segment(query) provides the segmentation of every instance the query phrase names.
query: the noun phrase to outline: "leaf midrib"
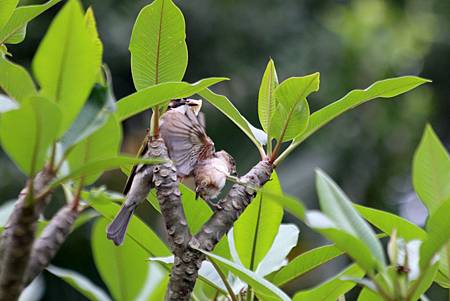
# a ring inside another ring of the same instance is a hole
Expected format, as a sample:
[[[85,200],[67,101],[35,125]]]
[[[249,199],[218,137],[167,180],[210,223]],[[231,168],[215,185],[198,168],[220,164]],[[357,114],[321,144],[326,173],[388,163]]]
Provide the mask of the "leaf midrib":
[[[161,10],[159,24],[157,39],[156,52],[155,72],[155,84],[158,84],[159,82],[159,73],[160,53],[160,46],[162,31],[163,16],[164,12],[164,8],[165,0],[161,0],[162,4],[161,5]]]
[[[383,91],[357,103],[349,107],[344,109],[343,111],[339,112],[334,116],[329,117],[329,116],[325,117],[326,121],[322,122],[318,126],[314,127],[314,122],[310,122],[311,128],[308,125],[308,127],[303,135],[297,139],[294,140],[293,144],[297,145],[306,139],[315,132],[320,129],[327,124],[332,120],[338,117],[348,110],[353,108],[359,105],[369,101],[383,96],[383,94],[395,92],[394,91],[406,89],[413,86],[416,86],[421,83],[409,83],[411,84],[406,84],[400,87],[395,88]],[[320,109],[312,114],[311,115],[310,120],[314,120],[314,118],[319,118],[319,113],[323,113],[323,110],[330,108],[337,103],[340,103],[348,98],[356,92],[369,92],[373,85],[365,90],[359,89],[353,90],[348,93],[340,99],[337,100]],[[396,96],[390,96],[388,97],[383,97],[384,98],[391,98]],[[409,91],[408,89],[405,93]]]
[[[261,193],[260,200],[259,200],[257,217],[256,221],[254,234],[252,246],[252,251],[251,255],[249,268],[253,271],[254,269],[255,262],[256,248],[258,240],[259,224],[260,224],[262,207],[262,200],[263,202],[262,191]]]
[[[62,78],[63,76],[65,63],[67,59],[67,53],[68,48],[70,45],[71,35],[71,30],[72,26],[71,26],[73,18],[74,10],[72,7],[69,12],[69,15],[66,30],[66,37],[67,37],[64,41],[64,43],[62,51],[62,57],[58,75],[57,78],[57,85],[55,93],[55,103],[58,103],[60,100],[62,85]]]

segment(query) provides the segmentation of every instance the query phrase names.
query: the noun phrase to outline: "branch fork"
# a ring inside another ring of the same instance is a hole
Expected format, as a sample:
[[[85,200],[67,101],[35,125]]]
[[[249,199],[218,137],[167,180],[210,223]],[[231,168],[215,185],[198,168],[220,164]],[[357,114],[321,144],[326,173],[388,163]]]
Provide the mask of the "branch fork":
[[[233,186],[227,195],[218,204],[217,209],[196,235],[192,235],[189,230],[181,201],[181,194],[178,187],[179,183],[175,166],[169,158],[166,147],[162,138],[148,140],[148,152],[144,156],[151,158],[158,157],[167,161],[163,164],[153,166],[153,183],[156,189],[157,197],[165,223],[170,247],[174,257],[174,262],[166,295],[166,300],[175,301],[189,300],[192,291],[198,276],[198,272],[205,258],[204,254],[197,249],[203,249],[207,251],[212,251],[221,238],[230,230],[234,223],[253,199],[257,189],[264,185],[271,177],[273,167],[267,158],[257,164]]]

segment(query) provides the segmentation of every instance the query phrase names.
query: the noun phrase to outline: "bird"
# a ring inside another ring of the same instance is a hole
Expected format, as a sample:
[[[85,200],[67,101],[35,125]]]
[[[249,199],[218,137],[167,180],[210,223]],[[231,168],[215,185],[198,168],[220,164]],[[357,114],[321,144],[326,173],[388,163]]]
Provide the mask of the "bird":
[[[164,141],[167,147],[169,156],[176,166],[178,176],[182,179],[193,176],[194,178],[196,198],[200,197],[215,209],[217,206],[212,201],[218,196],[225,185],[228,177],[237,176],[235,161],[231,155],[223,150],[216,152],[212,139],[207,135],[206,131],[200,110],[202,104],[201,100],[187,99],[188,106],[180,106],[168,111],[162,116],[160,126],[160,134]],[[189,105],[191,106],[196,109],[190,109]]]
[[[213,209],[218,208],[212,200],[216,198],[225,185],[227,177],[237,175],[235,162],[232,156],[225,151],[215,151],[214,144],[211,138],[206,135],[204,118],[201,112],[202,101],[194,99],[178,99],[170,102],[166,111],[161,117],[159,125],[159,133],[166,145],[170,159],[174,162],[180,180],[190,177],[194,177],[196,200],[199,196],[209,204]],[[142,194],[138,199],[128,197],[107,229],[107,238],[119,245],[123,242],[128,225],[135,209],[147,196]],[[124,195],[128,194],[133,184],[137,174],[146,172],[145,165],[135,165],[132,170],[123,190]],[[137,155],[142,156],[147,152],[149,135],[147,134]]]

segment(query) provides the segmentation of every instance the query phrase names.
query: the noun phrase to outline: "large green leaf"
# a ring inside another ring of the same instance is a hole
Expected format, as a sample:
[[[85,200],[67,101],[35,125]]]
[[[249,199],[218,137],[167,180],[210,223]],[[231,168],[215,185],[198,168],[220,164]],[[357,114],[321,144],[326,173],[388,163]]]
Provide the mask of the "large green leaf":
[[[66,175],[64,175],[56,179],[51,185],[54,188],[63,183],[69,180],[75,180],[84,177],[86,178],[93,175],[106,171],[119,168],[124,165],[149,164],[160,164],[164,162],[158,159],[147,159],[125,156],[115,156],[108,158],[103,158],[91,161],[83,165],[78,168],[71,171]]]
[[[298,256],[291,261],[277,272],[272,279],[272,281],[275,285],[279,286],[283,285],[292,280],[318,267],[343,254],[344,253],[333,245],[328,245],[313,249],[302,254]]]
[[[261,144],[254,134],[251,128],[251,125],[244,117],[231,102],[228,98],[222,95],[217,94],[208,89],[204,89],[204,90],[197,93],[202,97],[218,109],[224,114],[240,128],[260,150]]]
[[[33,97],[28,100],[21,103],[20,109],[7,112],[2,115],[0,131],[0,135],[3,147],[7,153],[24,173],[30,176],[35,175],[44,165],[49,147],[57,136],[61,121],[61,113],[57,105],[41,97]]]
[[[261,125],[267,134],[270,132],[270,122],[272,117],[275,112],[276,107],[276,103],[274,93],[275,90],[278,85],[278,80],[274,62],[271,58],[268,63],[262,79],[261,81],[258,98],[258,114]]]
[[[402,238],[408,241],[416,239],[423,240],[427,237],[427,233],[421,228],[401,217],[391,213],[371,208],[365,207],[361,205],[353,204],[353,205],[363,217],[373,225],[388,235],[392,234],[395,229],[397,233],[397,236]]]
[[[13,13],[19,1],[17,0],[0,0],[0,29],[2,29],[9,20]]]
[[[420,250],[420,267],[423,268],[427,267],[432,259],[442,248],[450,239],[450,220],[449,216],[450,208],[450,197],[438,207],[435,209],[434,213],[432,213],[427,222],[426,228],[428,235],[427,239],[423,243]]]
[[[0,55],[0,87],[11,97],[20,102],[23,101],[30,96],[38,94],[37,93],[35,85],[28,72],[22,67],[9,61],[7,58]]]
[[[148,257],[163,257],[171,255],[169,248],[165,244],[151,228],[150,228],[135,215],[133,215],[127,229],[127,235],[128,239],[125,239],[125,243],[128,240],[132,240],[142,248],[146,253]],[[114,201],[118,200],[118,197],[110,194],[100,189],[98,190],[93,190],[90,192],[82,192],[82,198],[92,207],[107,220],[112,221],[116,215],[119,209],[119,207]],[[105,227],[102,235],[106,237]],[[109,240],[110,245],[114,244],[110,241]]]
[[[163,83],[143,89],[121,99],[117,103],[117,110],[116,114],[121,121],[155,106],[160,105],[170,100],[187,97],[197,93],[212,85],[225,80],[229,80],[226,78],[207,78],[192,84],[184,82],[173,82]]]
[[[425,83],[431,81],[419,77],[411,76],[400,77],[387,79],[376,82],[366,89],[362,90],[360,89],[352,90],[342,98],[315,112],[310,116],[307,129],[302,135],[296,138],[286,151],[289,153],[315,132],[328,123],[345,112],[363,103],[376,98],[391,98],[397,96],[415,88]]]
[[[99,287],[93,283],[86,277],[74,271],[54,266],[50,266],[45,269],[52,274],[60,278],[70,285],[91,301],[107,301],[111,300],[107,294]]]
[[[112,115],[102,127],[80,142],[74,145],[67,158],[71,172],[79,169],[94,162],[97,162],[101,160],[114,158],[118,153],[120,149],[122,138],[122,130],[120,125]],[[84,179],[84,184],[87,185],[92,183],[101,175],[99,174],[105,170],[98,170],[96,174],[89,170],[90,176]],[[108,162],[104,162],[108,165],[107,168],[116,168],[118,165],[109,165]],[[78,118],[88,118],[88,114],[83,114]],[[73,142],[76,143],[77,138],[73,136]],[[83,134],[90,134],[81,132],[80,138],[82,138]],[[87,128],[86,131],[95,130]],[[91,124],[89,126],[96,126]]]
[[[121,247],[117,247],[106,238],[105,232],[108,222],[105,218],[99,218],[92,230],[91,244],[94,260],[97,268],[102,278],[107,285],[115,300],[124,301],[133,300],[138,296],[141,289],[145,282],[149,265],[145,261],[148,255],[134,240],[126,240]]]
[[[329,240],[335,244],[338,249],[348,254],[360,266],[367,271],[372,271],[378,269],[380,265],[377,259],[374,255],[369,247],[359,238],[345,231],[340,229],[330,220],[323,214],[314,212],[308,212],[306,220],[308,226],[317,231]]]
[[[19,104],[15,101],[4,95],[0,94],[0,113],[6,112],[12,110],[18,109],[19,108]]]
[[[300,220],[304,220],[305,216],[305,208],[302,202],[296,198],[285,194],[274,194],[267,190],[266,191],[264,187],[261,190],[267,195],[269,195],[272,200],[282,206],[286,211],[294,216]]]
[[[36,17],[56,4],[62,0],[51,0],[43,4],[37,5],[22,6],[15,9],[10,19],[2,29],[0,25],[0,44],[5,43],[10,43],[14,44],[22,42],[25,36],[26,29],[27,23]]]
[[[449,155],[432,128],[428,125],[423,134],[422,139],[416,151],[413,162],[413,183],[415,190],[428,209],[431,215],[446,199],[450,198],[450,159]]]
[[[357,284],[348,280],[341,280],[342,277],[360,278],[364,276],[365,272],[355,264],[352,264],[334,277],[323,283],[318,286],[311,289],[299,292],[293,296],[293,301],[308,301],[312,300],[317,301],[334,301],[336,300],[354,287]]]
[[[319,87],[320,76],[318,72],[310,75],[302,77],[293,77],[286,80],[279,85],[274,92],[277,103],[276,110],[271,120],[271,131],[268,136],[284,141],[292,140],[300,135],[306,129],[309,117],[309,108],[306,97],[313,92],[318,91]]]
[[[242,264],[249,269],[255,271],[258,265],[265,256],[271,247],[280,226],[283,215],[283,207],[272,200],[271,196],[263,191],[259,191],[257,195],[239,218],[234,225],[234,234],[236,249]],[[264,189],[275,194],[281,194],[282,192],[279,180],[275,172],[272,175],[271,180],[264,185]]]
[[[133,80],[137,91],[160,83],[172,81],[179,81],[183,78],[187,65],[188,57],[187,46],[185,40],[185,21],[182,13],[171,0],[156,0],[142,9],[138,16],[133,29],[129,48],[131,53],[131,65]]]
[[[41,93],[45,96],[59,104],[63,109],[63,118],[60,133],[64,133],[70,126],[80,111],[84,104],[96,79],[101,63],[101,53],[85,23],[84,16],[80,3],[76,0],[70,0],[57,15],[40,45],[33,61],[33,69],[42,89]]]
[[[202,252],[207,255],[208,259],[215,262],[220,263],[224,265],[233,273],[249,285],[255,290],[257,294],[265,297],[259,299],[263,300],[290,300],[290,298],[281,290],[271,283],[255,273],[236,263],[230,261],[215,254],[200,250]]]
[[[357,211],[353,208],[352,203],[341,189],[336,184],[333,180],[320,170],[316,171],[316,183],[321,209],[329,219],[333,221],[339,228],[356,237],[357,237],[363,241],[371,251],[373,255],[378,261],[381,266],[385,264],[386,261],[382,247],[375,234],[368,224],[360,217]]]
[[[82,110],[71,127],[64,135],[61,140],[64,149],[67,149],[71,146],[76,144],[92,134],[96,131],[102,129],[101,133],[97,134],[93,139],[97,139],[111,141],[117,141],[117,144],[110,145],[112,149],[105,148],[101,151],[111,154],[117,153],[121,138],[121,129],[119,124],[112,118],[109,119],[110,126],[104,126],[108,119],[115,110],[115,101],[111,93],[110,88],[99,84],[96,84],[92,90],[90,95]],[[95,141],[99,144],[105,144],[105,141]]]

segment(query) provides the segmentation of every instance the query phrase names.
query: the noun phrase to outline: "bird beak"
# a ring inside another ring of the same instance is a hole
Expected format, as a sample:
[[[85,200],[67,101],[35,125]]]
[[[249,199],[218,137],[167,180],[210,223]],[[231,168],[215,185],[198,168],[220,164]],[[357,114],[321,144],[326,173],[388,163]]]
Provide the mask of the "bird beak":
[[[187,103],[192,109],[196,116],[197,115],[198,115],[201,109],[202,105],[202,100],[200,99],[187,99]]]

